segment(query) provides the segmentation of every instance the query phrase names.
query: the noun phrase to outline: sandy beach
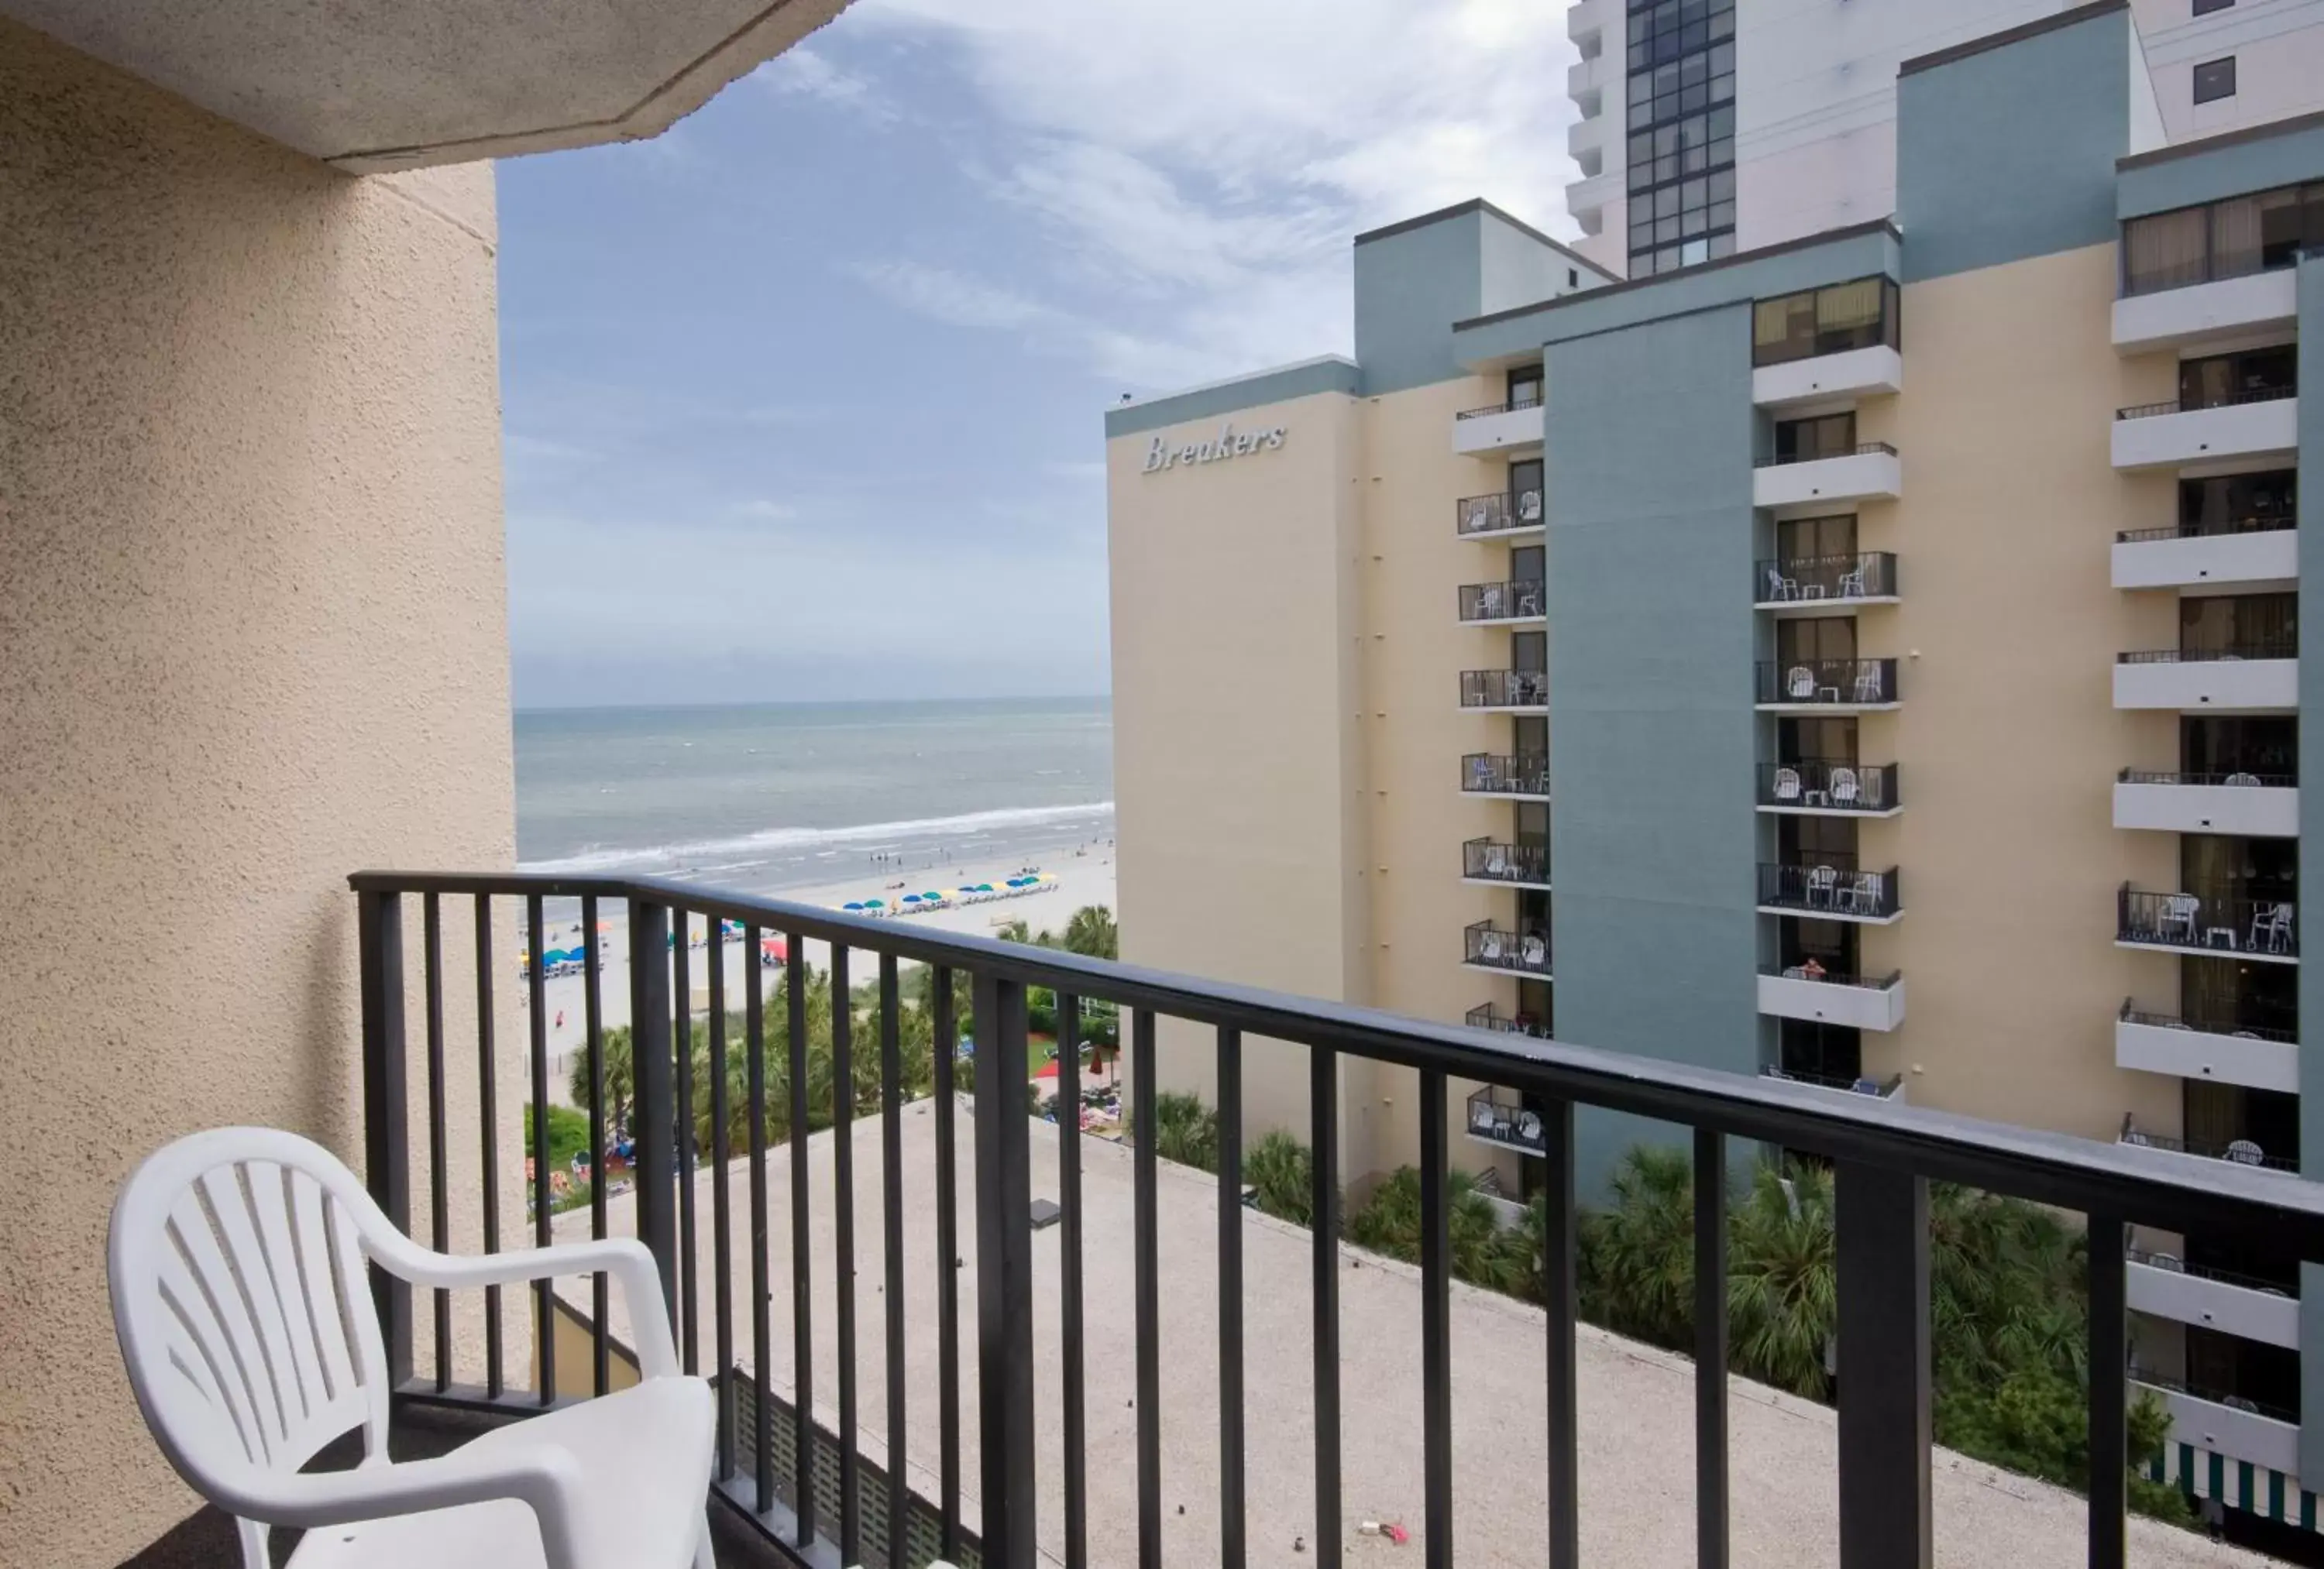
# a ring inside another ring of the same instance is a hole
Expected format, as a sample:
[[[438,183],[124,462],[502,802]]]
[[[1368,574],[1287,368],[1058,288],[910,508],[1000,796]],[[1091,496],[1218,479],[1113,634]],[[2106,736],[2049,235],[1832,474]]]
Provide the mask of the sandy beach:
[[[1116,907],[1116,869],[1111,844],[1043,859],[1037,868],[1056,879],[1044,892],[982,904],[952,906],[927,913],[889,918],[899,926],[987,936],[1011,920],[1022,920],[1034,931],[1062,931],[1074,911],[1088,904]],[[774,894],[774,899],[835,911],[848,902],[984,883],[999,887],[1023,867],[966,863],[908,871],[872,864],[844,881]],[[586,1025],[585,977],[576,974],[550,978],[545,983],[552,1100],[569,1105],[565,1087],[572,1054],[584,1045]],[[606,1029],[629,1023],[628,941],[622,904],[613,902],[600,912],[607,925],[600,943],[605,964],[599,976],[602,1023]],[[772,993],[779,970],[760,968],[737,940],[722,946],[728,1007],[740,1009],[751,975],[759,976],[763,996]],[[709,983],[706,950],[696,947],[689,956],[689,980],[697,999],[706,996]],[[578,945],[580,934],[577,920],[550,921],[548,940],[551,948]],[[857,985],[877,975],[876,960],[867,956],[851,961],[851,981]],[[807,961],[819,970],[829,967],[828,945],[812,940],[806,947]],[[523,994],[512,951],[510,981]],[[705,923],[696,916],[693,930],[700,935]]]

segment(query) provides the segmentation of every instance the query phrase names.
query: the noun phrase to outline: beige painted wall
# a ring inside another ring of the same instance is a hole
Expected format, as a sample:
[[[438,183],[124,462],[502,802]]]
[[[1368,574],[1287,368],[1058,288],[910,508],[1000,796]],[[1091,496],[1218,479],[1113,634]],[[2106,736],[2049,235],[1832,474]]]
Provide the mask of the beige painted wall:
[[[2171,356],[2119,360],[2108,343],[2116,251],[2107,244],[1908,286],[1904,294],[1906,389],[1886,408],[1868,408],[1865,437],[1893,439],[1903,455],[1904,499],[1865,514],[1863,547],[1897,551],[1904,602],[1864,618],[1867,652],[1899,656],[1903,708],[1864,726],[1864,756],[1903,764],[1903,814],[1863,828],[1865,863],[1902,867],[1905,916],[1896,926],[1866,930],[1866,967],[1905,971],[1909,1016],[1897,1032],[1864,1037],[1868,1071],[1905,1071],[1916,1104],[2110,1139],[2126,1111],[2164,1133],[2179,1124],[2178,1081],[2115,1068],[2113,1020],[2126,995],[2162,1008],[2176,1001],[2176,959],[2115,947],[2116,889],[2126,878],[2150,889],[2177,885],[2178,836],[2115,830],[2110,785],[2119,766],[2171,766],[2176,756],[2175,717],[2114,710],[2110,683],[2116,652],[2175,642],[2175,595],[2126,593],[2110,586],[2109,547],[2116,530],[2164,525],[2172,514],[2172,478],[2117,476],[2107,453],[2114,408],[2169,394]]]
[[[1236,430],[1286,427],[1285,446],[1207,464],[1143,473],[1153,432],[1112,439],[1107,450],[1121,954],[1131,962],[1333,1000],[1367,1001],[1362,785],[1355,649],[1360,418],[1353,399],[1321,394],[1233,413]],[[1308,1127],[1305,1050],[1256,1040],[1246,1042],[1246,1125],[1252,1130]],[[1157,1037],[1159,1082],[1215,1100],[1214,1041],[1206,1030],[1164,1020]],[[1159,431],[1172,447],[1215,435],[1214,417]],[[1349,1161],[1361,1170],[1360,1142],[1351,1128]]]
[[[14,1136],[0,1277],[0,1564],[96,1569],[131,1555],[195,1507],[141,1427],[121,1371],[106,1307],[103,1243],[111,1197],[138,1160],[173,1135],[218,1123],[266,1123],[309,1133],[361,1159],[354,904],[343,878],[363,865],[506,866],[513,849],[497,390],[492,170],[483,166],[361,182],[325,170],[12,24],[0,22],[0,1091]],[[473,1067],[452,1080],[456,1137],[473,1150]],[[469,992],[448,996],[456,1051],[469,1041]],[[505,1149],[516,1149],[514,1075],[504,1078]],[[446,921],[447,950],[463,953],[468,928],[458,911]],[[513,1322],[512,1366],[523,1369],[530,1344]],[[522,1216],[512,1174],[503,1213]]]

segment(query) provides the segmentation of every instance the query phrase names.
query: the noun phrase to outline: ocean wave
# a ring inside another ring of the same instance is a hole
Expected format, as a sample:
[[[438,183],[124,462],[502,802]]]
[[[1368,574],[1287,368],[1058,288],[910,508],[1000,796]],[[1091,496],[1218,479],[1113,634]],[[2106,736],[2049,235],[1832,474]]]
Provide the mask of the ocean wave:
[[[570,875],[622,870],[719,869],[702,865],[711,859],[771,850],[800,849],[831,853],[826,847],[909,839],[963,838],[1000,830],[1030,828],[1102,819],[1113,813],[1113,802],[1076,805],[991,810],[951,816],[819,829],[793,828],[773,829],[728,838],[633,848],[592,848],[567,857],[519,863],[523,872]]]

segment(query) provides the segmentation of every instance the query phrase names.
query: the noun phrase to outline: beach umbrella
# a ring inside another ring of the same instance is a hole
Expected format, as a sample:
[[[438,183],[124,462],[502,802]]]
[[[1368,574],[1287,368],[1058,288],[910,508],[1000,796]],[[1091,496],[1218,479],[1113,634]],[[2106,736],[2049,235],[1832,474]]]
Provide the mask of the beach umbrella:
[[[931,891],[920,895],[924,900],[940,902],[944,896],[938,892]]]
[[[976,885],[975,891],[982,893],[990,893],[994,891],[991,883],[981,883]]]
[[[921,895],[915,894],[903,895],[901,904],[917,905],[922,902]]]
[[[867,910],[881,910],[885,908],[884,901],[878,898],[863,901],[863,908]]]
[[[860,901],[852,901],[845,904],[841,907],[846,912],[860,912],[865,907],[863,903]]]
[[[761,958],[780,960],[788,958],[787,943],[781,936],[764,936],[761,940]]]

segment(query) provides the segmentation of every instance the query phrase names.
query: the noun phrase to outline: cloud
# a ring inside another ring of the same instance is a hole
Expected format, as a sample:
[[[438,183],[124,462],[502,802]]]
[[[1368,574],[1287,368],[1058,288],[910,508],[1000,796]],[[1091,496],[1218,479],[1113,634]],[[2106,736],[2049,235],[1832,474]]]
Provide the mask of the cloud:
[[[763,521],[779,522],[796,519],[800,514],[796,507],[761,498],[738,503],[732,509],[733,515],[739,518]]]
[[[900,306],[937,321],[964,327],[1007,329],[1020,328],[1043,320],[1050,315],[1049,308],[1030,298],[947,268],[899,260],[854,263],[849,271]]]
[[[752,71],[750,79],[778,94],[807,97],[842,106],[871,123],[883,126],[896,123],[900,117],[892,99],[883,95],[870,77],[838,67],[826,55],[801,43]]]

